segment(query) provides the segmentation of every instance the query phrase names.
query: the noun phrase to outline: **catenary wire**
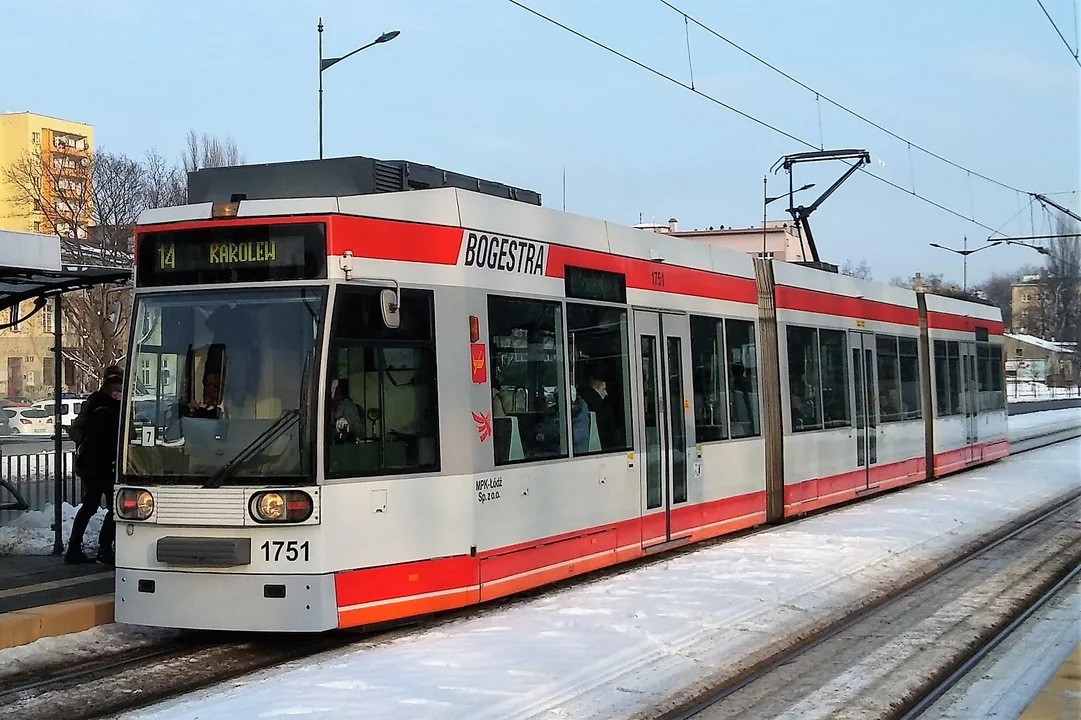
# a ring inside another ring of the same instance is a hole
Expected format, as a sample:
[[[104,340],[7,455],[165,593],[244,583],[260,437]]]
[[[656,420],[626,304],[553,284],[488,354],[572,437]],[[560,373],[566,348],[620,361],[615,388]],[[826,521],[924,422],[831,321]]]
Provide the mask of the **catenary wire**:
[[[1055,21],[1049,13],[1041,0],[1036,0],[1037,3],[1066,47],[1077,64],[1081,67],[1081,58],[1079,58],[1078,53],[1071,47]]]
[[[736,43],[703,22],[688,14],[667,0],[658,0],[664,5],[687,18],[705,31],[778,74],[837,108],[862,121],[899,141],[906,143],[915,149],[955,168],[1003,188],[1020,192],[1027,192],[966,167],[912,141],[894,132],[856,111],[813,88],[759,56]]]
[[[819,150],[814,144],[722,101],[673,77],[560,22],[549,16],[526,5],[518,0],[506,0],[511,4],[533,15],[650,73],[697,95],[742,117],[813,150]],[[956,217],[997,234],[995,229],[966,215],[863,168],[859,171],[906,194],[916,198]],[[996,183],[1020,192],[1024,192],[1003,184]]]

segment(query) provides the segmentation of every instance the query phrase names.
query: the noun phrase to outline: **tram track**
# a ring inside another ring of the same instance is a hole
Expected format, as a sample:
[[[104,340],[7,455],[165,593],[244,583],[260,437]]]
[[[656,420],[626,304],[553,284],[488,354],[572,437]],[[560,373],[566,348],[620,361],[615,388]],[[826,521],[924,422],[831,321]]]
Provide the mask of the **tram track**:
[[[88,720],[133,710],[256,672],[343,648],[358,643],[357,637],[339,634],[315,636],[292,636],[278,635],[240,641],[224,641],[204,638],[202,633],[194,633],[163,647],[144,648],[109,658],[99,658],[48,672],[44,676],[17,679],[0,693],[0,718]]]
[[[644,709],[637,717],[670,720],[712,720],[740,717],[916,718],[1027,617],[1081,571],[1081,490],[1077,490],[978,540],[940,565],[895,587],[824,628],[776,650],[739,674],[713,677],[684,696]]]
[[[1018,612],[1008,624],[992,637],[974,647],[952,672],[939,682],[928,686],[917,701],[912,702],[904,714],[900,716],[902,720],[913,720],[921,716],[931,708],[970,673],[989,655],[1026,622],[1067,588],[1069,584],[1081,574],[1081,563],[1078,563],[1056,583],[1045,592]]]
[[[348,648],[360,649],[389,642],[399,637],[464,620],[523,603],[550,592],[635,571],[735,539],[773,530],[774,526],[761,526],[741,532],[668,550],[617,566],[602,569],[539,588],[532,589],[491,603],[380,626],[316,635],[253,635],[238,641],[233,633],[190,632],[165,642],[110,655],[92,657],[65,667],[35,668],[27,672],[0,676],[0,720],[63,717],[67,720],[89,720],[137,709],[281,665]],[[1018,454],[1066,440],[1060,430],[1029,438]],[[996,534],[1005,538],[1037,522],[1045,514],[1042,510],[1028,515]],[[838,504],[785,522],[789,525],[844,507]],[[696,715],[666,715],[662,717],[696,717]],[[1066,500],[1081,498],[1081,490]],[[905,488],[883,492],[883,497]],[[940,568],[934,576],[945,572],[950,568]],[[981,550],[968,548],[970,556]],[[871,497],[857,502],[874,502]]]

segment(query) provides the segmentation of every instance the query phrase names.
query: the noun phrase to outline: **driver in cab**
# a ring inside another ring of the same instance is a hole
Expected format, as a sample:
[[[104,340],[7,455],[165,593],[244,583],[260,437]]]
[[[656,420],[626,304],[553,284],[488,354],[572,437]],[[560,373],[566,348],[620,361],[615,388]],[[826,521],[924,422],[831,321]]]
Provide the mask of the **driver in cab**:
[[[358,407],[349,396],[348,380],[343,378],[334,378],[331,382],[331,389],[330,407],[333,432],[333,442],[338,443],[351,443],[356,442],[363,437],[364,433],[362,416]]]

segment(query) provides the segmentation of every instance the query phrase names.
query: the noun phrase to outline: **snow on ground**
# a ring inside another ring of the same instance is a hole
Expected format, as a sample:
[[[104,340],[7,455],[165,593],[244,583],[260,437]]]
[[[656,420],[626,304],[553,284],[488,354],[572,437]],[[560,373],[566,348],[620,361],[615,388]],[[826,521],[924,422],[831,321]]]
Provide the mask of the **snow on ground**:
[[[52,526],[54,519],[54,506],[50,504],[40,511],[29,511],[21,514],[9,524],[0,527],[0,555],[50,555],[53,549],[54,533]],[[106,513],[102,508],[91,518],[83,540],[84,551],[91,556],[97,551],[97,537]],[[66,546],[78,508],[65,502],[62,507],[63,523],[63,539]]]
[[[1054,675],[1081,640],[1081,580],[1076,579],[1015,631],[957,685],[922,716],[931,720],[966,720],[970,718],[1014,718],[1019,716]]]
[[[178,635],[178,631],[111,624],[63,636],[42,638],[26,645],[0,650],[0,685],[7,677],[61,665],[71,665],[91,659],[113,655],[125,651],[154,644]]]
[[[1034,433],[1060,428],[1081,426],[1081,408],[1066,408],[1062,409],[1047,410],[1008,417],[1009,436],[1011,442],[1016,442],[1019,438],[1030,436]]]
[[[732,672],[775,643],[803,635],[842,615],[901,577],[942,559],[990,530],[1075,488],[1081,481],[1081,440],[1073,440],[937,482],[929,483],[644,567],[370,648],[339,651],[306,662],[260,673],[240,681],[134,713],[131,717],[171,719],[201,717],[257,718],[296,715],[323,718],[551,718],[624,717],[700,683],[715,671]]]

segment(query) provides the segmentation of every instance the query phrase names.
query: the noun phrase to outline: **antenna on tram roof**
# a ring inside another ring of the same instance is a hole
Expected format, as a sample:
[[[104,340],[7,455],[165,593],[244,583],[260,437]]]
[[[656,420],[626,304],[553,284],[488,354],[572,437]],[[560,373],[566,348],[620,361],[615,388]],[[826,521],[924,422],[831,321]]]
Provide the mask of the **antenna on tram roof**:
[[[566,209],[566,167],[564,164],[563,168],[562,179],[562,209],[565,213]]]

